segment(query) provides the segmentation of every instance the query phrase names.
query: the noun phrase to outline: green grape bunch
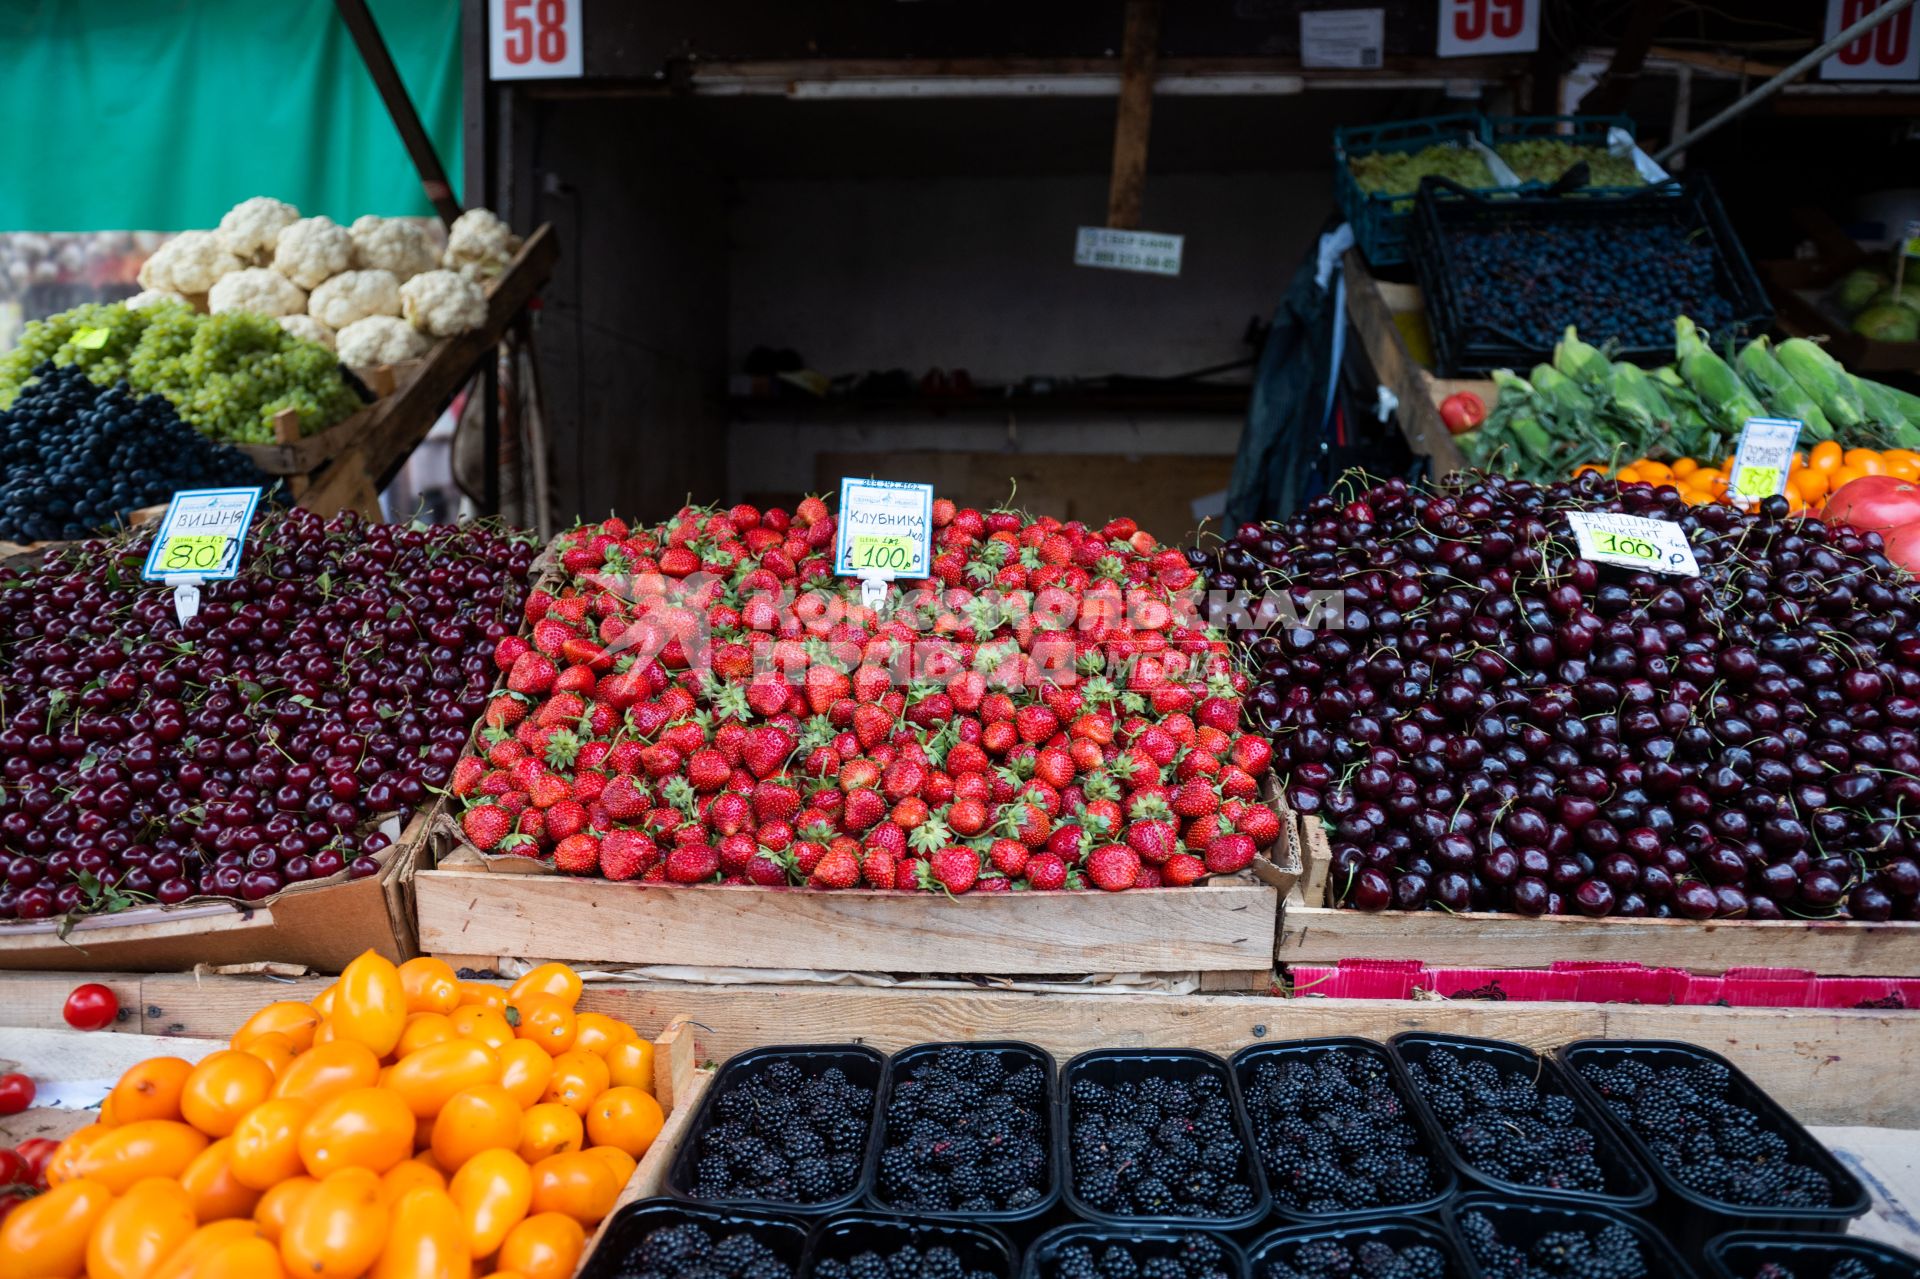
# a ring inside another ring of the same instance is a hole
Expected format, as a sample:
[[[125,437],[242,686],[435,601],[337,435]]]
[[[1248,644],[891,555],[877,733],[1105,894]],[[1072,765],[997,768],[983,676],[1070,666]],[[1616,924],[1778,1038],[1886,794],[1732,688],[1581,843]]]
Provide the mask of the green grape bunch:
[[[1357,185],[1366,194],[1402,195],[1416,192],[1422,177],[1434,176],[1449,178],[1469,188],[1489,188],[1495,185],[1493,176],[1482,155],[1467,147],[1455,145],[1432,145],[1417,151],[1381,152],[1349,157],[1349,169]]]
[[[1496,152],[1522,181],[1554,182],[1577,163],[1584,161],[1589,165],[1589,185],[1596,187],[1624,187],[1645,185],[1631,157],[1613,155],[1604,146],[1576,144],[1549,138],[1505,141],[1496,147]]]
[[[244,312],[203,315],[179,302],[158,302],[136,311],[119,304],[87,304],[26,326],[14,351],[0,358],[0,408],[10,404],[40,361],[79,365],[93,382],[105,385],[124,379],[140,394],[160,394],[173,403],[179,416],[208,438],[224,443],[263,444],[274,442],[272,419],[287,408],[298,412],[302,436],[325,430],[358,410],[361,401],[327,348],[286,332],[273,318]]]

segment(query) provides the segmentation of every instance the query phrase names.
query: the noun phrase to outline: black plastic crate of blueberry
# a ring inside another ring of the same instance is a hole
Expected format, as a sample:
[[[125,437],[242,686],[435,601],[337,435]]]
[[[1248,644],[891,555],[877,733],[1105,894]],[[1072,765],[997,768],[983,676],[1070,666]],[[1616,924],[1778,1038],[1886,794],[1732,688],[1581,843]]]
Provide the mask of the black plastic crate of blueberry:
[[[1662,1041],[1582,1041],[1561,1048],[1560,1057],[1655,1172],[1696,1236],[1737,1225],[1843,1231],[1847,1220],[1866,1211],[1870,1199],[1857,1179],[1753,1082],[1718,1055],[1688,1044]]]
[[[714,1082],[667,1177],[667,1190],[676,1196],[703,1201],[763,1205],[815,1214],[851,1205],[865,1189],[864,1167],[875,1126],[876,1099],[885,1070],[885,1059],[876,1051],[858,1045],[769,1047],[737,1055],[724,1066]]]
[[[1655,1196],[1653,1185],[1601,1119],[1589,1113],[1555,1063],[1518,1045],[1466,1037],[1415,1033],[1397,1036],[1390,1042],[1435,1130],[1443,1134],[1461,1173],[1495,1189],[1636,1207],[1651,1203]]]
[[[888,1214],[864,1213],[835,1216],[820,1223],[811,1234],[803,1266],[803,1279],[1014,1279],[1018,1259],[1010,1242],[991,1227],[945,1222],[932,1222]]]
[[[1920,1258],[1873,1240],[1849,1236],[1812,1237],[1796,1233],[1740,1231],[1722,1235],[1707,1243],[1701,1272],[1723,1279],[1920,1279]]]
[[[693,1275],[708,1279],[797,1279],[807,1238],[805,1226],[770,1214],[701,1207],[663,1198],[638,1201],[617,1213],[607,1224],[603,1238],[580,1272],[579,1279],[682,1279]]]
[[[1453,1242],[1438,1229],[1417,1221],[1395,1219],[1360,1225],[1285,1230],[1266,1236],[1248,1249],[1251,1279],[1468,1279],[1470,1273]]]
[[[1437,358],[1444,374],[1528,367],[1550,357],[1555,342],[1571,323],[1591,342],[1617,347],[1617,358],[1648,364],[1671,360],[1673,318],[1684,313],[1717,335],[1750,335],[1763,329],[1773,314],[1764,290],[1709,183],[1698,178],[1683,186],[1655,185],[1636,195],[1606,200],[1564,199],[1543,195],[1488,197],[1434,183],[1423,184],[1414,215],[1413,259],[1427,304]]]
[[[1484,1279],[1693,1279],[1693,1273],[1669,1244],[1638,1220],[1602,1209],[1504,1201],[1495,1196],[1469,1195],[1450,1205],[1445,1214],[1466,1255]]]
[[[1344,1216],[1425,1210],[1453,1192],[1457,1179],[1406,1094],[1405,1084],[1385,1047],[1369,1040],[1345,1037],[1245,1048],[1231,1061],[1273,1204],[1279,1213],[1304,1217]]]
[[[1060,1227],[1040,1237],[1027,1254],[1023,1275],[1028,1279],[1246,1279],[1246,1258],[1236,1245],[1210,1234],[1176,1229],[1075,1224]]]
[[[885,1132],[873,1181],[872,1201],[882,1206],[922,1214],[958,1214],[973,1220],[1035,1215],[1058,1197],[1051,1169],[1052,1058],[1038,1048],[1021,1043],[924,1044],[893,1056],[883,1103]]]
[[[1175,1223],[1204,1220],[1217,1228],[1232,1229],[1254,1224],[1264,1216],[1269,1203],[1263,1179],[1249,1147],[1227,1064],[1211,1054],[1187,1050],[1105,1050],[1083,1054],[1069,1063],[1062,1078],[1066,1095],[1065,1166],[1069,1173],[1066,1194],[1074,1210],[1091,1220]]]

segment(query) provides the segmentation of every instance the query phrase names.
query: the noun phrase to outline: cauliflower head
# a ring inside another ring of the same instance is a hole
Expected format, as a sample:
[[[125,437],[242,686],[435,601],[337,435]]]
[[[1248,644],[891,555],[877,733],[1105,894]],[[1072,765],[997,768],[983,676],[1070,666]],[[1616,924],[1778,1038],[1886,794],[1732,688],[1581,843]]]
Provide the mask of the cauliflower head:
[[[292,221],[278,233],[272,263],[273,268],[309,292],[331,277],[349,268],[352,259],[353,243],[350,233],[327,217],[321,215]]]
[[[187,305],[192,305],[185,296],[177,292],[161,289],[146,289],[126,299],[124,305],[129,310],[138,310],[157,304],[167,302],[176,302]]]
[[[442,265],[477,280],[491,279],[501,273],[522,242],[499,217],[485,208],[474,208],[462,213],[450,228],[447,246],[442,258]]]
[[[401,291],[393,272],[381,269],[347,271],[328,279],[313,290],[306,309],[312,317],[337,330],[370,316],[395,316],[401,314]]]
[[[300,218],[299,211],[292,205],[270,197],[258,196],[243,200],[221,217],[218,232],[222,244],[229,252],[253,265],[264,266],[272,259],[280,231]]]
[[[426,352],[428,344],[425,338],[403,319],[387,316],[369,316],[340,329],[335,336],[335,348],[341,363],[356,367],[367,367],[398,363],[418,358]]]
[[[417,220],[363,215],[355,220],[350,229],[354,245],[354,266],[363,269],[378,269],[390,272],[402,283],[420,273],[435,268],[439,263],[439,253],[424,227]]]
[[[243,263],[223,246],[217,233],[208,231],[185,231],[165,242],[141,267],[136,279],[143,289],[163,290],[183,294],[205,294],[222,277],[241,268]]]
[[[307,309],[308,298],[304,290],[280,273],[266,268],[250,267],[225,275],[214,284],[208,295],[208,309],[214,313],[245,311],[274,317],[298,313]]]
[[[487,305],[485,294],[479,286],[458,271],[434,270],[416,276],[400,288],[400,299],[404,316],[417,329],[435,336],[453,336],[480,328],[486,321]]]
[[[335,330],[306,313],[278,316],[280,326],[295,337],[318,343],[331,351],[335,349]]]

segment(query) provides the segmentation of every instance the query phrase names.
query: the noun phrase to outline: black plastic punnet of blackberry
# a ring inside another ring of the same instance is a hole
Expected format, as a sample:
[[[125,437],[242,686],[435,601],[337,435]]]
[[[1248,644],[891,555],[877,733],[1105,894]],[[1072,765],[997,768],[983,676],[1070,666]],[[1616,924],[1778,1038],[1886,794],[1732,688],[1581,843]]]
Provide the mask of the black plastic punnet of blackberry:
[[[770,1046],[739,1053],[723,1065],[708,1090],[664,1181],[667,1193],[683,1200],[755,1207],[805,1216],[818,1216],[854,1206],[865,1192],[869,1148],[880,1136],[879,1098],[887,1069],[886,1057],[872,1048],[849,1044]]]
[[[1920,1279],[1920,1258],[1875,1240],[1843,1235],[1820,1237],[1795,1232],[1735,1231],[1715,1237],[1706,1244],[1699,1268],[1703,1279]]]
[[[869,1152],[867,1204],[924,1219],[950,1219],[997,1224],[1018,1237],[1029,1235],[1056,1205],[1061,1195],[1054,1140],[1056,1065],[1052,1056],[1033,1044],[1014,1041],[916,1044],[892,1056],[880,1099],[880,1137]],[[1029,1176],[1033,1152],[1021,1130],[1030,1111],[1036,1123],[1040,1169]]]
[[[1076,1223],[1060,1226],[1043,1234],[1026,1251],[1022,1273],[1023,1279],[1106,1279],[1107,1271],[1100,1268],[1100,1261],[1111,1249],[1119,1249],[1130,1259],[1136,1273],[1155,1279],[1249,1279],[1246,1253],[1229,1239],[1193,1225],[1178,1227],[1114,1224]],[[1091,1257],[1091,1268],[1083,1264]]]
[[[1020,1253],[1005,1235],[989,1226],[925,1220],[923,1213],[910,1216],[885,1213],[855,1212],[831,1216],[817,1223],[808,1238],[801,1279],[822,1274],[822,1263],[845,1263],[864,1253],[876,1253],[890,1262],[903,1248],[911,1247],[924,1255],[935,1248],[951,1250],[967,1279],[983,1274],[993,1279],[1018,1279]]]
[[[1613,351],[1615,358],[1648,365],[1672,363],[1675,317],[1687,314],[1718,340],[1765,331],[1773,308],[1710,183],[1698,176],[1603,199],[1535,193],[1478,194],[1443,179],[1423,179],[1412,218],[1412,261],[1425,298],[1439,373],[1450,376],[1503,368],[1522,370],[1550,359],[1555,341],[1573,324],[1585,340]]]
[[[1817,1140],[1727,1059],[1696,1046],[1670,1041],[1586,1040],[1562,1046],[1557,1055],[1595,1110],[1600,1111],[1656,1179],[1661,1194],[1656,1216],[1682,1246],[1696,1253],[1714,1235],[1741,1229],[1839,1233],[1872,1205],[1866,1188]]]
[[[1458,1189],[1458,1179],[1443,1140],[1411,1097],[1413,1090],[1401,1067],[1383,1045],[1360,1037],[1332,1037],[1254,1046],[1241,1050],[1230,1061],[1276,1216],[1284,1220],[1320,1224],[1429,1213]],[[1316,1195],[1346,1204],[1339,1208],[1316,1207]]]
[[[1443,1209],[1443,1219],[1469,1268],[1470,1279],[1694,1279],[1694,1272],[1671,1243],[1642,1220],[1630,1214],[1592,1206],[1522,1199],[1476,1192],[1454,1200]],[[1520,1250],[1526,1258],[1483,1256],[1481,1251],[1488,1248]],[[1491,1228],[1491,1242],[1479,1228],[1482,1223]]]
[[[1228,1063],[1211,1053],[1184,1049],[1117,1049],[1086,1052],[1068,1062],[1061,1077],[1056,1152],[1066,1206],[1086,1220],[1116,1224],[1156,1224],[1229,1231],[1254,1227],[1267,1216],[1270,1200]]]
[[[576,1279],[632,1279],[636,1276],[675,1276],[701,1264],[723,1273],[733,1272],[745,1279],[782,1279],[775,1265],[784,1269],[786,1279],[798,1279],[808,1234],[806,1226],[795,1219],[770,1213],[698,1205],[664,1198],[638,1200],[615,1213],[606,1224],[599,1243],[580,1271]],[[686,1232],[689,1226],[698,1230],[697,1235]]]
[[[1513,1195],[1548,1198],[1628,1210],[1645,1208],[1656,1200],[1655,1184],[1627,1147],[1555,1062],[1522,1046],[1501,1041],[1433,1033],[1408,1032],[1389,1040],[1389,1049],[1406,1072],[1415,1100],[1465,1184]]]
[[[1346,1221],[1336,1226],[1290,1227],[1269,1234],[1247,1247],[1251,1279],[1469,1279],[1473,1274],[1456,1241],[1437,1224],[1405,1218],[1389,1218],[1368,1222]]]

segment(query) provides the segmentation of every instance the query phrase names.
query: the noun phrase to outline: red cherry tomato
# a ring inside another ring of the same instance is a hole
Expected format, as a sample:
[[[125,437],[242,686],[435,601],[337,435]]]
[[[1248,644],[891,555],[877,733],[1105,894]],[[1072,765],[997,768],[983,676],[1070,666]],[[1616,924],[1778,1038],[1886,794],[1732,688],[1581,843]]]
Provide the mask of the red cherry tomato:
[[[1475,393],[1463,391],[1446,397],[1440,405],[1440,414],[1444,423],[1452,434],[1462,434],[1476,428],[1485,420],[1486,406]]]
[[[36,1087],[31,1077],[18,1073],[0,1074],[0,1116],[17,1114],[31,1106],[36,1094]],[[4,1184],[4,1179],[0,1179],[0,1184]]]
[[[50,1138],[33,1138],[20,1142],[16,1149],[18,1154],[26,1160],[32,1183],[37,1185],[44,1184],[47,1167],[60,1143]]]
[[[0,1148],[0,1188],[16,1185],[29,1185],[33,1182],[31,1166],[26,1158],[13,1149]]]
[[[117,998],[109,988],[99,983],[88,983],[77,987],[69,994],[63,1008],[63,1016],[68,1025],[78,1030],[89,1031],[102,1029],[114,1022],[120,1009]]]

